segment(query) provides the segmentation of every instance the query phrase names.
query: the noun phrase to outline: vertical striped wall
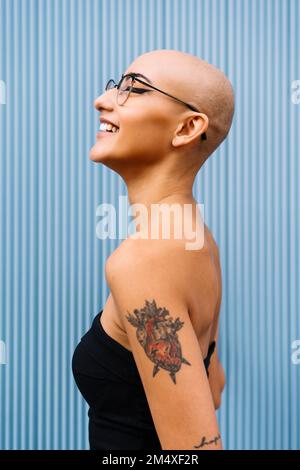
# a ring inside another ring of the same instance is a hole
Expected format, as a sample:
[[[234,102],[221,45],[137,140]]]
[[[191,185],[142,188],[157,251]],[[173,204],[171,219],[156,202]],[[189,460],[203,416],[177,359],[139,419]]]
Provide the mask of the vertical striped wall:
[[[299,253],[300,107],[292,83],[300,78],[300,3],[295,0],[0,0],[0,345],[0,449],[88,449],[87,408],[75,386],[71,373],[71,358],[75,346],[103,304],[108,294],[103,275],[104,261],[121,240],[100,241],[96,236],[96,207],[102,202],[117,204],[118,195],[126,195],[126,188],[115,173],[90,161],[87,154],[94,140],[98,114],[93,110],[93,100],[101,92],[108,78],[117,78],[136,56],[153,49],[178,49],[202,57],[222,69],[232,81],[236,94],[236,113],[230,136],[198,175],[194,190],[198,201],[205,204],[205,217],[219,245],[223,272],[223,295],[221,315],[220,352],[228,382],[218,414],[225,449],[300,449],[300,364],[292,360],[293,342],[300,338]]]

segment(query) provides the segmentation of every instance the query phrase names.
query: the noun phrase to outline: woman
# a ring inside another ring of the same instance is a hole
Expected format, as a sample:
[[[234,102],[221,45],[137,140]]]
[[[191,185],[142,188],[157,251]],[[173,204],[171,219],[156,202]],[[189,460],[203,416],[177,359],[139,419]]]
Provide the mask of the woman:
[[[94,319],[91,329],[83,336],[74,353],[72,366],[76,383],[89,405],[89,439],[91,449],[143,449],[147,450],[172,449],[223,449],[215,411],[221,404],[221,394],[225,384],[225,375],[218,357],[217,339],[221,298],[221,271],[217,246],[208,228],[203,222],[192,192],[195,176],[206,160],[222,142],[229,132],[234,112],[234,97],[231,84],[223,73],[208,63],[188,54],[172,50],[157,50],[142,55],[133,62],[117,85],[112,80],[108,82],[105,92],[95,100],[95,107],[100,113],[100,127],[95,145],[91,148],[90,159],[103,164],[117,172],[126,182],[130,204],[140,209],[136,220],[140,229],[124,240],[106,261],[105,273],[110,293],[103,308]],[[197,242],[191,243],[190,233],[195,235]],[[157,208],[164,209],[157,218]],[[166,238],[164,231],[166,227],[170,229]]]

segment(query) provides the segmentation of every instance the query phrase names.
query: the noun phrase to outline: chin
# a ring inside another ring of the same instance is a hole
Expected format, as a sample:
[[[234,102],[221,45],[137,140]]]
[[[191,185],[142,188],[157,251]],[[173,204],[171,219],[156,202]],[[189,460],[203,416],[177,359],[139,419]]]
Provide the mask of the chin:
[[[105,158],[103,154],[103,150],[98,147],[97,142],[90,150],[89,155],[89,159],[95,162],[101,162],[106,159]]]
[[[89,154],[89,159],[92,161],[96,162],[101,161],[101,158],[96,155],[98,154],[94,154],[91,150]]]
[[[116,158],[112,158],[112,154],[107,151],[97,149],[97,145],[94,145],[91,149],[89,153],[89,159],[94,162],[96,163],[100,163],[111,169],[115,170],[115,168],[119,165],[116,165]]]

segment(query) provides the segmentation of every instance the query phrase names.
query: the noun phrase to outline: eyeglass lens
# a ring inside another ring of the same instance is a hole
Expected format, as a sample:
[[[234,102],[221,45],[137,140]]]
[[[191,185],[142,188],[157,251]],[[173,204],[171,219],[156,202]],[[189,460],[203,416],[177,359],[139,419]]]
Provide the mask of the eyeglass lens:
[[[133,79],[131,76],[127,76],[122,79],[120,83],[117,96],[117,103],[120,105],[124,104],[128,97],[132,87],[133,83]],[[111,89],[115,87],[116,85],[114,80],[110,79],[107,83],[106,87],[105,88],[106,91]]]
[[[122,79],[118,90],[117,101],[119,105],[120,105],[124,104],[127,99],[132,88],[133,82],[133,80],[131,76],[127,76]]]

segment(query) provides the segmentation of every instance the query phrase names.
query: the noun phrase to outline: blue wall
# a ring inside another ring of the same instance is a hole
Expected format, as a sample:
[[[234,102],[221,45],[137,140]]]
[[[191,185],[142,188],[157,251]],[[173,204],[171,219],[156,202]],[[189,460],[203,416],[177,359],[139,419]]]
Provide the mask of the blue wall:
[[[71,373],[71,358],[75,346],[105,301],[107,294],[103,270],[105,259],[122,240],[99,240],[96,236],[96,208],[101,202],[116,203],[118,196],[127,194],[124,184],[115,173],[90,161],[87,154],[94,141],[98,115],[93,107],[93,100],[101,93],[108,78],[118,78],[134,58],[146,51],[163,48],[179,49],[201,57],[222,69],[232,81],[236,94],[235,119],[229,138],[205,165],[198,176],[194,189],[197,200],[205,205],[205,217],[220,247],[223,273],[223,297],[221,313],[220,353],[227,377],[227,385],[218,415],[225,449],[300,449],[300,365],[292,362],[292,342],[300,338],[299,256],[300,106],[292,98],[292,82],[300,79],[300,6],[298,0],[119,0],[0,0],[0,192],[0,333],[2,361],[6,348],[6,365],[0,365],[0,449],[88,449],[87,409],[74,383]]]

